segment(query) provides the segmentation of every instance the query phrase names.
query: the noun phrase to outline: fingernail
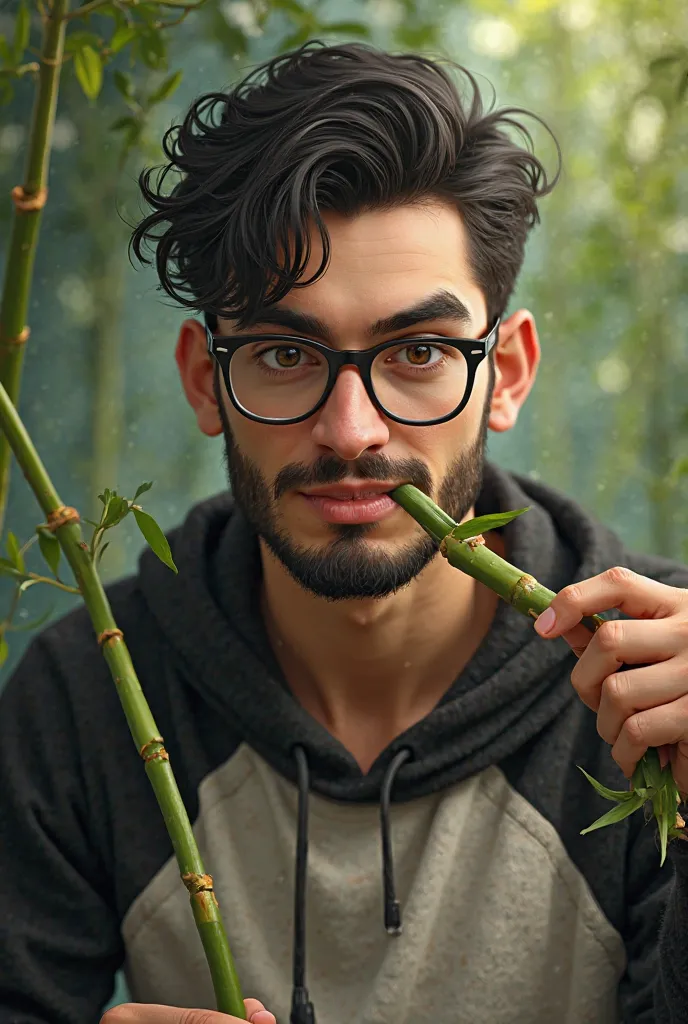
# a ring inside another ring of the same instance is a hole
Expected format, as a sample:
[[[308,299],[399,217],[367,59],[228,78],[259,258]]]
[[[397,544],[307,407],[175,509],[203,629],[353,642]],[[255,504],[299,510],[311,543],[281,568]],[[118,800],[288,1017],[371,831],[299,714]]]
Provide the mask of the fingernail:
[[[555,613],[551,607],[548,607],[537,619],[535,622],[535,628],[540,635],[546,635],[554,628],[556,621],[556,617]]]
[[[659,756],[660,768],[663,769],[668,765],[670,759],[668,751],[665,745],[659,748]]]
[[[273,1014],[266,1010],[261,1010],[252,1015],[251,1020],[251,1024],[276,1024],[276,1020]]]

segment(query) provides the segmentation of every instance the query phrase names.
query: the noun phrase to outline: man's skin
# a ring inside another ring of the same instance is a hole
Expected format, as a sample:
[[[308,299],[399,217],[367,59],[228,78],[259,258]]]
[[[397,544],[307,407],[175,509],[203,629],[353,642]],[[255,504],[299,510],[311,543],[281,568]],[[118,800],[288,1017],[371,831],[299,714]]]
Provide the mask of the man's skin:
[[[298,584],[261,538],[263,569],[262,609],[275,652],[296,699],[353,754],[364,773],[395,737],[425,716],[436,704],[485,637],[498,604],[495,595],[436,556],[407,585],[385,597],[327,600]],[[202,431],[210,437],[224,433],[235,494],[252,478],[253,512],[268,494],[268,518],[290,546],[324,557],[337,534],[295,486],[271,500],[271,485],[284,467],[311,467],[322,455],[350,465],[349,482],[362,482],[355,462],[386,455],[391,464],[412,460],[428,469],[437,497],[464,456],[463,519],[474,516],[464,497],[479,479],[474,461],[483,457],[481,432],[511,430],[535,379],[541,351],[532,315],[520,309],[502,323],[495,355],[495,383],[488,408],[489,365],[481,363],[470,402],[459,417],[431,428],[400,425],[380,414],[369,400],[357,370],[345,367],[323,409],[302,423],[282,427],[253,422],[236,412],[221,384],[219,408],[203,325],[190,318],[181,327],[176,354],[183,387]],[[534,626],[545,639],[563,637],[579,657],[570,680],[582,701],[596,713],[598,730],[627,779],[649,746],[659,748],[661,764],[670,763],[679,792],[688,794],[688,591],[659,583],[619,566],[562,589]],[[482,337],[488,330],[486,303],[470,269],[467,239],[460,216],[450,205],[436,202],[351,217],[326,216],[333,249],[329,269],[315,284],[293,290],[279,305],[320,318],[327,327],[331,345],[348,349],[368,346],[370,325],[445,289],[460,298],[471,314],[469,324],[448,320],[430,321],[390,337],[425,335]],[[400,508],[357,536],[345,551],[362,551],[374,565],[377,552],[398,563],[423,532]],[[207,1010],[126,1003],[106,1013],[102,1024],[229,1024],[233,1018]],[[617,607],[631,619],[606,623],[593,635],[580,624],[583,617]],[[249,999],[246,1016],[257,1024],[270,1024],[275,1018],[258,1003]],[[293,333],[267,319],[255,325],[252,332]],[[485,537],[499,554],[506,554],[497,534]],[[320,265],[320,247],[314,239],[311,267]],[[221,320],[218,333],[236,334],[231,323]]]
[[[395,737],[424,717],[436,704],[487,634],[498,600],[494,594],[438,557],[407,587],[385,598],[327,601],[299,586],[263,542],[261,546],[264,571],[263,611],[276,654],[296,699],[352,753],[364,772]],[[374,340],[435,334],[447,337],[481,337],[488,329],[486,302],[470,271],[466,234],[457,211],[435,201],[429,205],[368,212],[350,219],[331,214],[324,217],[331,235],[332,259],[324,276],[312,285],[294,289],[279,305],[314,315],[328,325],[334,348],[369,347],[366,331],[371,324],[444,289],[456,294],[471,311],[471,324],[444,319]],[[459,417],[431,428],[401,425],[381,415],[370,402],[356,368],[344,368],[324,408],[303,423],[276,426],[253,422],[234,410],[222,384],[225,412],[236,445],[270,483],[285,464],[302,463],[308,466],[325,453],[352,464],[350,480],[356,480],[355,462],[361,455],[385,455],[393,460],[417,458],[430,470],[435,492],[457,456],[474,448],[488,391],[489,368],[486,360],[480,365],[471,399]],[[533,316],[521,309],[502,323],[495,360],[496,376],[488,427],[499,432],[511,429],[535,379],[540,353]],[[182,383],[201,430],[210,437],[223,433],[203,327],[196,320],[186,320],[181,327],[176,354]],[[276,501],[281,527],[299,546],[322,548],[333,542],[332,527],[318,518],[297,491],[289,491]],[[402,509],[376,526],[363,543],[397,554],[422,531]],[[294,333],[282,327],[260,323],[252,332]],[[315,242],[310,268],[319,266],[321,249]],[[218,333],[233,334],[231,323],[221,320]],[[489,543],[498,544],[499,536],[490,534]]]

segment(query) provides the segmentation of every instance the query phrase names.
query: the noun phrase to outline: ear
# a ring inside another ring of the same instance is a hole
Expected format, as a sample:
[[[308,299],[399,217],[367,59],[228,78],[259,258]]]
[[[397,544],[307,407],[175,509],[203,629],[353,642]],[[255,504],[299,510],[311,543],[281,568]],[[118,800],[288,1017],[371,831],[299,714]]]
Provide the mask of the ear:
[[[540,347],[534,319],[529,311],[523,309],[515,312],[499,326],[499,341],[494,351],[495,369],[496,375],[488,426],[495,432],[505,432],[515,425],[518,415],[534,383],[540,359]]]
[[[214,361],[207,349],[205,328],[198,320],[186,319],[181,326],[175,352],[175,356],[183,388],[188,401],[195,413],[198,425],[201,431],[208,436],[216,436],[222,433],[222,422],[213,387]]]

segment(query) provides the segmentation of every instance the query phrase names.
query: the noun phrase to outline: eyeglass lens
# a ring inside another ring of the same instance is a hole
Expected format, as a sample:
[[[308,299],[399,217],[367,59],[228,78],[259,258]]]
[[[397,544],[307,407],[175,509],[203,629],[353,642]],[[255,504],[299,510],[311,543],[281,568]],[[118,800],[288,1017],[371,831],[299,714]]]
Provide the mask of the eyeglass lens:
[[[466,359],[459,349],[441,344],[440,339],[414,339],[381,351],[373,361],[371,375],[374,392],[381,406],[391,414],[410,421],[439,419],[450,414],[461,404],[468,385],[468,367]],[[278,419],[289,419],[307,415],[320,401],[328,382],[328,364],[321,352],[305,343],[265,342],[242,345],[233,353],[229,368],[230,383],[236,399],[245,410],[257,416]]]

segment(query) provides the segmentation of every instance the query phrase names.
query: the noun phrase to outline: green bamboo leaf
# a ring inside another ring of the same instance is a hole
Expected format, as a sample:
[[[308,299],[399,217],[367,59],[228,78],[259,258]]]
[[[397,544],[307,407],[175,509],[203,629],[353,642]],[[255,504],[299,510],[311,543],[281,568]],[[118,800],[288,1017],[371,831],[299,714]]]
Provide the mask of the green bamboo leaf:
[[[150,490],[153,485],[153,481],[141,483],[137,489],[132,500],[135,501],[142,494]]]
[[[13,532],[8,531],[6,546],[10,561],[15,568],[20,572],[24,573],[25,569],[24,560],[20,550],[20,545],[16,537]]]
[[[106,550],[109,546],[110,542],[106,542],[99,550],[96,556],[96,565],[99,565]]]
[[[110,131],[119,131],[126,130],[138,127],[138,122],[136,118],[130,115],[126,115],[119,118],[110,125]]]
[[[10,66],[14,63],[13,60],[11,51],[6,39],[4,36],[0,36],[0,60],[6,65]]]
[[[12,632],[24,632],[39,628],[41,626],[51,617],[55,609],[55,606],[52,607],[38,617],[27,623],[23,623],[22,625],[13,625],[11,628]]]
[[[135,52],[146,66],[153,70],[164,70],[167,66],[167,50],[165,40],[159,30],[147,27],[138,33],[134,43]],[[141,13],[141,7],[138,12]]]
[[[112,492],[109,488],[105,488],[103,492],[98,495],[98,499],[106,506],[112,496]]]
[[[131,99],[134,95],[134,86],[133,81],[130,75],[119,70],[115,70],[113,76],[114,82],[116,87],[120,93],[125,99]]]
[[[133,26],[120,26],[114,33],[108,44],[108,48],[113,54],[117,54],[137,36],[138,32],[137,28]]]
[[[0,636],[0,665],[3,665],[6,660],[8,656],[9,652],[8,644],[4,632]]]
[[[82,31],[72,31],[67,37],[65,44],[65,52],[70,53],[76,53],[85,46],[91,46],[97,53],[102,48],[103,42],[100,36],[95,33],[84,30]]]
[[[102,86],[103,68],[101,57],[91,45],[85,45],[75,54],[74,63],[76,76],[86,97],[91,100],[96,99],[100,92]]]
[[[101,521],[100,527],[104,529],[111,528],[119,524],[130,512],[130,505],[126,498],[121,497],[115,493],[111,497],[106,508],[105,516]]]
[[[580,766],[578,766],[588,780],[598,793],[604,798],[613,802],[625,801],[629,799],[633,796],[633,791],[629,790],[614,791],[604,786],[592,777]]]
[[[634,793],[631,799],[619,804],[603,815],[592,824],[580,832],[582,836],[594,830],[619,822],[642,807],[644,803],[642,797]]]
[[[636,791],[646,787],[646,780],[643,768],[643,758],[636,765],[631,780],[631,788]]]
[[[280,10],[298,19],[309,18],[309,13],[302,4],[298,3],[297,0],[271,0],[271,5],[273,9]]]
[[[662,789],[666,778],[666,773],[660,768],[659,755],[656,748],[649,748],[645,755],[641,759],[641,763],[647,786],[658,791]]]
[[[505,525],[529,510],[530,506],[522,509],[478,517],[461,524],[452,529],[450,536],[458,540],[467,540],[478,536],[488,531]]]
[[[57,578],[61,552],[60,544],[55,535],[45,530],[38,530],[38,540],[40,549],[44,559],[54,575]]]
[[[17,64],[20,62],[24,52],[28,45],[30,36],[31,16],[27,5],[26,0],[21,0],[16,16],[14,37],[13,50],[14,63]]]
[[[13,563],[9,560],[4,558],[0,558],[0,575],[6,575],[13,576],[22,575]]]
[[[133,512],[140,530],[145,539],[158,558],[176,573],[179,572],[173,560],[170,547],[166,537],[158,524],[151,515],[138,508],[134,508]]]
[[[178,70],[166,78],[163,82],[149,97],[149,104],[154,105],[164,101],[172,95],[178,87],[183,77],[183,71]]]
[[[653,808],[658,824],[661,854],[660,861],[660,867],[664,864],[666,857],[669,826],[674,824],[676,811],[667,807],[667,791],[662,789],[662,792],[658,793],[653,801]]]

